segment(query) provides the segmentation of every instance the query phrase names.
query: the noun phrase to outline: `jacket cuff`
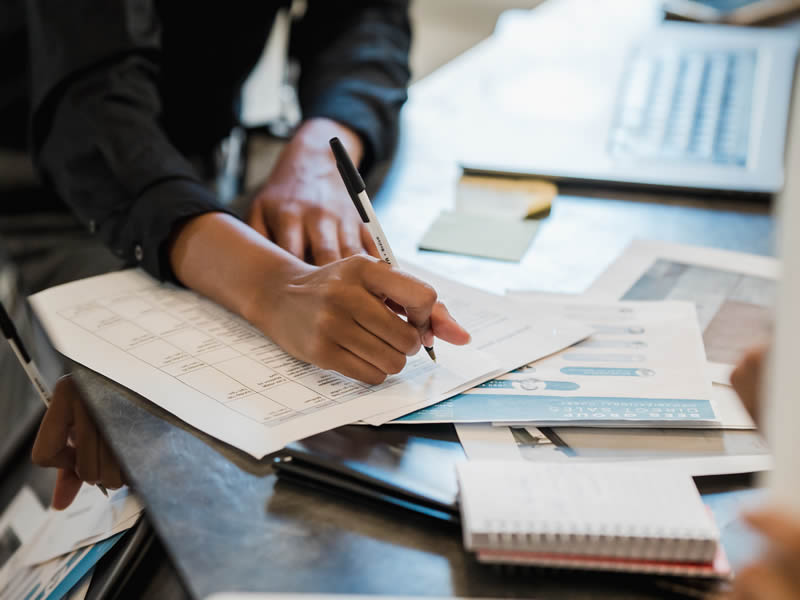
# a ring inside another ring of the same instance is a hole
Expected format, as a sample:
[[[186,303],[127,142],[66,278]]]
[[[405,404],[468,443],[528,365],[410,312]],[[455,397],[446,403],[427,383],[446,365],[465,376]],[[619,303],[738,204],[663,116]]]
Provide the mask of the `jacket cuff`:
[[[113,251],[128,263],[142,267],[147,272],[160,280],[180,284],[171,267],[169,257],[169,241],[178,226],[190,218],[211,212],[229,212],[220,206],[213,192],[201,183],[188,179],[169,179],[150,186],[137,199],[129,216],[116,235],[111,236]]]
[[[327,118],[347,126],[360,136],[364,144],[364,155],[359,169],[366,175],[375,164],[384,160],[390,156],[396,142],[397,134],[396,116],[388,114],[386,103],[400,107],[406,99],[405,92],[384,92],[385,95],[396,95],[396,98],[383,98],[379,101],[370,97],[375,94],[374,88],[368,84],[360,81],[351,80],[339,84],[317,97],[310,106],[305,107],[303,117],[307,119],[318,117]]]

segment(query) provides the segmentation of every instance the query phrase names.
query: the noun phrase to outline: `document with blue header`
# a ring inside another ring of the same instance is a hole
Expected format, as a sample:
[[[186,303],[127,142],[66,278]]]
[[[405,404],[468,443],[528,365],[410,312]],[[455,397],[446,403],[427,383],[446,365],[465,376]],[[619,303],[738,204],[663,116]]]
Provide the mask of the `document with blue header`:
[[[702,340],[694,305],[687,302],[633,302],[599,301],[585,298],[536,296],[525,303],[529,311],[555,315],[582,323],[594,331],[590,338],[553,355],[483,384],[441,403],[398,419],[404,423],[466,422],[525,423],[544,425],[707,427],[718,421],[711,400],[711,382],[707,370]]]

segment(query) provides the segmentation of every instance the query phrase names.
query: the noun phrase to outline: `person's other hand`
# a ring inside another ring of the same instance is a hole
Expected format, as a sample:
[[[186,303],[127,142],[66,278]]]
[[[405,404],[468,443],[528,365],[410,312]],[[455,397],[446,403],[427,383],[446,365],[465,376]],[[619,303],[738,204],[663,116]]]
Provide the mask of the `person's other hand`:
[[[60,379],[55,387],[52,401],[43,418],[32,450],[32,459],[35,464],[45,467],[54,467],[59,469],[52,500],[53,509],[62,510],[71,504],[84,482],[94,485],[99,483],[110,489],[117,489],[125,483],[116,459],[99,433],[87,410],[79,389],[69,375]]]
[[[800,598],[800,518],[777,509],[766,509],[746,516],[747,522],[764,536],[769,544],[766,553],[758,561],[742,570],[735,578],[732,596],[734,600],[787,600]]]
[[[317,265],[326,265],[340,258],[364,252],[377,256],[374,243],[362,223],[339,174],[329,144],[330,137],[339,137],[356,165],[363,155],[363,145],[359,137],[351,130],[333,121],[325,119],[311,119],[302,125],[283,150],[274,169],[253,201],[248,220],[249,225],[284,249],[302,260],[308,257]]]
[[[760,346],[749,350],[731,374],[731,383],[754,420],[758,422],[760,406],[761,384],[767,346]]]
[[[428,346],[432,345],[434,336],[454,344],[462,345],[469,342],[470,336],[450,315],[444,305],[438,302],[436,292],[427,284],[374,258],[359,254],[323,267],[307,267],[302,273],[289,276],[282,285],[274,280],[264,284],[264,297],[256,299],[247,318],[291,354],[303,360],[370,384],[379,384],[390,374],[399,373],[405,366],[407,357],[415,355],[420,349],[421,342]],[[407,315],[407,321],[388,306],[387,301]],[[271,310],[265,311],[263,306],[272,306]]]

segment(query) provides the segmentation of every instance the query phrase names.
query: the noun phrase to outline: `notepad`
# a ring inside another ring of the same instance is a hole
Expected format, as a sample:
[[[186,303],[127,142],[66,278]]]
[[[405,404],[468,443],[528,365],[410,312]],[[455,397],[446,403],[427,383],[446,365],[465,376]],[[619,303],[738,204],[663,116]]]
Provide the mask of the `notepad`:
[[[476,552],[481,562],[582,569],[623,571],[705,577],[727,577],[730,571],[719,543],[719,532],[690,477],[676,472],[625,466],[475,461],[458,465],[461,513],[465,548]]]

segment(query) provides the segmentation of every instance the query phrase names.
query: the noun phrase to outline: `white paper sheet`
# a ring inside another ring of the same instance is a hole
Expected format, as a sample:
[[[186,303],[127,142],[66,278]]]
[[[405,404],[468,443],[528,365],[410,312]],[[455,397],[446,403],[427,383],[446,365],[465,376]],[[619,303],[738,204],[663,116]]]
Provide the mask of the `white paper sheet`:
[[[756,429],[755,423],[742,403],[734,389],[729,385],[725,385],[717,383],[713,383],[711,400],[714,411],[719,421],[719,427],[723,429],[742,429],[751,430]]]
[[[530,310],[551,313],[580,322],[593,330],[591,337],[555,355],[534,363],[527,368],[501,377],[518,383],[521,390],[532,395],[623,397],[708,400],[710,396],[710,382],[707,375],[702,344],[694,306],[686,302],[606,302],[582,298],[563,298],[556,301],[524,303]],[[552,380],[563,386],[544,386]],[[534,389],[533,380],[538,380],[540,385]],[[523,296],[512,296],[523,303]]]
[[[24,486],[18,493],[0,517],[0,592],[13,572],[20,568],[21,560],[20,549],[33,539],[46,517],[46,511],[30,488]]]
[[[416,266],[403,264],[405,268],[418,277],[433,284],[451,312],[472,335],[472,346],[480,351],[482,355],[491,355],[496,361],[496,373],[491,377],[472,378],[463,385],[450,391],[449,397],[465,391],[492,378],[559,351],[586,338],[592,332],[589,327],[560,316],[557,309],[532,312],[505,297],[492,294],[445,280]],[[424,400],[397,410],[378,414],[364,420],[369,424],[378,425],[437,403]],[[464,370],[466,374],[484,371],[479,364]],[[445,352],[454,346],[444,345]]]
[[[706,427],[717,423],[710,399],[711,391],[694,305],[684,302],[611,302],[571,297],[540,299],[522,304],[529,313],[553,314],[580,322],[595,331],[590,338],[556,354],[476,387],[449,401],[452,422],[525,422],[546,425],[569,423],[573,425],[587,424],[609,427],[665,426],[680,427]],[[434,407],[429,413],[427,422],[436,422],[437,417],[444,419],[446,415]],[[414,415],[423,423],[423,415]]]
[[[81,589],[91,575],[95,565],[119,540],[122,533],[95,544],[84,547],[42,564],[30,567],[21,566],[12,573],[6,582],[0,583],[0,598],[18,599],[59,600],[74,591],[80,599]]]
[[[494,460],[503,461],[523,459],[521,451],[515,436],[524,431],[530,438],[527,442],[531,447],[536,449],[537,455],[544,456],[550,453],[560,454],[561,450],[541,434],[537,428],[515,427],[512,433],[512,428],[505,426],[493,426],[483,423],[460,423],[454,425],[457,434],[468,460]],[[556,460],[561,458],[557,455]]]
[[[0,536],[4,528],[3,522],[12,522],[21,543],[14,546],[14,554],[0,569],[0,598],[62,598],[69,592],[71,598],[79,600],[85,595],[93,566],[116,542],[120,534],[135,524],[141,512],[141,505],[126,488],[115,491],[108,500],[94,487],[84,486],[68,509],[62,512],[44,509],[29,490],[24,489],[0,520]]]
[[[44,524],[32,541],[24,546],[22,561],[24,565],[30,566],[42,563],[85,546],[98,542],[130,528],[135,524],[143,510],[143,506],[127,487],[111,492],[109,498],[104,497],[95,487],[83,486],[73,503],[64,511],[49,510]]]
[[[759,341],[765,341],[771,328],[772,310],[780,268],[780,262],[773,258],[709,248],[659,242],[636,240],[623,253],[592,285],[587,292],[593,296],[627,300],[687,300],[696,304],[713,381],[728,385],[731,369],[745,351]]]
[[[752,419],[736,394],[728,383],[733,366],[715,363],[707,363],[706,377],[712,381],[710,401],[717,423],[703,423],[702,427],[713,428],[736,429],[754,429],[755,425]],[[518,291],[513,291],[508,294],[510,298],[532,302],[536,301],[555,302],[581,301],[590,303],[599,301],[592,295],[581,296]]]
[[[587,462],[592,463],[629,462],[647,465],[652,468],[677,469],[691,476],[699,476],[757,472],[771,469],[772,460],[765,442],[755,431],[713,431],[662,429],[639,430],[554,428],[551,432],[559,436],[560,443],[549,445],[530,440],[534,437],[523,428],[494,427],[488,424],[457,424],[456,431],[469,460],[513,460],[539,462]]]
[[[437,341],[438,363],[434,363],[422,352],[409,360],[404,372],[372,387],[294,359],[240,318],[190,291],[159,283],[140,270],[126,270],[59,286],[32,296],[32,304],[56,348],[66,356],[118,382],[169,411],[191,425],[258,458],[282,448],[285,444],[335,427],[380,415],[369,421],[377,423],[420,406],[426,406],[532,359],[522,351],[548,327],[557,350],[588,335],[581,327],[566,323],[562,329],[543,318],[517,319],[505,313],[509,301],[422,273],[452,308],[456,317],[473,329],[486,330],[485,343],[459,349]],[[519,358],[508,362],[507,353]]]

